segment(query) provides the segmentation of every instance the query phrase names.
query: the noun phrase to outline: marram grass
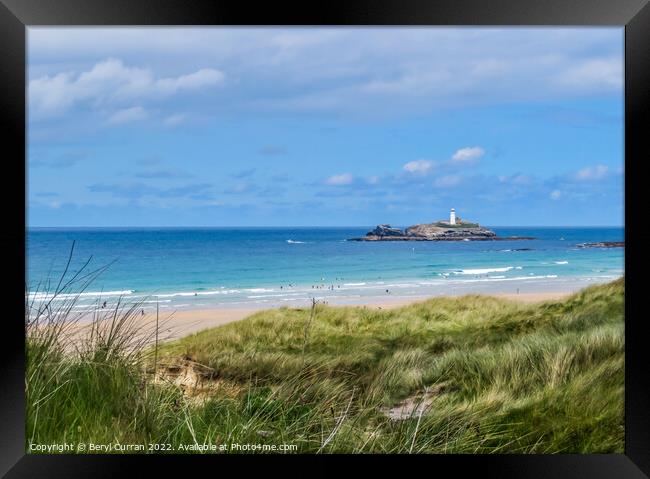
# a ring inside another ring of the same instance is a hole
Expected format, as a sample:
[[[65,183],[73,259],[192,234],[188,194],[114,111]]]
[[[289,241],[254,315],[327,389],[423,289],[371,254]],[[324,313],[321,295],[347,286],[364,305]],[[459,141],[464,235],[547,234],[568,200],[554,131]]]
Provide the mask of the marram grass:
[[[391,311],[355,307],[336,308],[318,304],[311,308],[261,311],[244,320],[207,330],[159,347],[155,355],[151,345],[128,349],[119,338],[131,334],[136,321],[125,322],[108,343],[99,339],[86,346],[83,354],[71,354],[60,337],[45,339],[27,327],[27,445],[67,442],[169,444],[176,453],[180,444],[296,444],[298,453],[608,453],[624,451],[624,279],[588,288],[564,300],[527,304],[478,295],[433,299]],[[165,374],[187,364],[200,365],[203,390],[166,379]],[[397,419],[392,413],[407,404]],[[119,324],[119,314],[109,320]]]

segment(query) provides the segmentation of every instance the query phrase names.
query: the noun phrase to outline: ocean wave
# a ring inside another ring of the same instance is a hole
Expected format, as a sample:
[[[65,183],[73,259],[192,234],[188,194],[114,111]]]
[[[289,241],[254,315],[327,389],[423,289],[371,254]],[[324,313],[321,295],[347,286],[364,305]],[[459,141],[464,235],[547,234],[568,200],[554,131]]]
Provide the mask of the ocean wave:
[[[288,297],[292,296],[296,296],[305,293],[295,292],[293,293],[277,294],[255,295],[250,295],[245,297],[249,299],[271,298],[277,297],[280,298]]]
[[[240,293],[242,290],[232,289],[231,290],[209,291],[185,292],[180,292],[160,294],[151,294],[152,297],[166,298],[177,297],[203,296],[224,295]]]
[[[500,278],[492,278],[470,279],[459,281],[457,282],[461,284],[463,283],[486,282],[490,282],[513,281],[529,281],[534,280],[553,279],[559,277],[556,275],[548,275],[534,276],[531,272],[531,276],[524,276]]]
[[[289,239],[285,241],[289,244],[305,244],[305,242],[304,241],[300,241]]]
[[[72,293],[63,293],[56,295],[55,300],[60,300],[71,299],[79,297],[81,298],[125,296],[132,294],[135,290],[125,290],[123,291],[104,291]],[[37,300],[48,300],[54,297],[54,293],[48,292],[29,292],[28,295],[29,299]]]
[[[368,283],[362,282],[358,283],[344,283],[344,286],[364,286]]]
[[[492,268],[474,269],[465,269],[458,271],[454,271],[453,274],[470,275],[474,275],[485,274],[493,272],[506,272],[515,268],[512,265],[507,267]]]
[[[556,261],[553,263],[560,265],[568,264],[569,262],[565,260],[561,260],[563,261]]]

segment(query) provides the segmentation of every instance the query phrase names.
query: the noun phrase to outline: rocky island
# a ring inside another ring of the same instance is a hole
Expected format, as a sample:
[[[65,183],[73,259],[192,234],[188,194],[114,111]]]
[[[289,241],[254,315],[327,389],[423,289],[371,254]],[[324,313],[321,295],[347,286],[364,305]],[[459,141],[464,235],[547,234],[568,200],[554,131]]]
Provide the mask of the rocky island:
[[[475,241],[498,240],[529,240],[535,238],[518,236],[508,237],[500,237],[492,230],[482,227],[477,223],[464,221],[455,215],[455,211],[452,207],[449,221],[443,220],[431,223],[413,225],[403,230],[386,224],[379,225],[362,237],[348,239],[352,241]]]

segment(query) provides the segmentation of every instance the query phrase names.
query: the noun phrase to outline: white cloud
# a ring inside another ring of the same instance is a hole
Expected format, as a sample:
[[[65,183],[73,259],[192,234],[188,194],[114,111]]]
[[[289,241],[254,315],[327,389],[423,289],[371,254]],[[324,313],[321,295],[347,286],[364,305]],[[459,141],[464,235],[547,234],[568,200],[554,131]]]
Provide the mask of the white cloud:
[[[609,170],[608,166],[602,165],[598,165],[593,167],[589,167],[579,170],[576,174],[576,179],[586,181],[594,180],[598,180],[604,178],[608,174]]]
[[[348,185],[353,182],[353,176],[349,173],[342,173],[344,174],[334,175],[326,179],[325,183],[328,185],[337,186]]]
[[[435,187],[443,188],[447,188],[455,186],[460,183],[462,178],[458,175],[448,175],[436,179],[434,182]]]
[[[139,106],[119,110],[114,113],[108,118],[107,123],[113,125],[126,123],[143,120],[147,118],[148,114],[146,110]]]
[[[176,77],[156,78],[150,70],[125,66],[121,60],[110,58],[96,64],[88,70],[78,74],[73,72],[60,73],[53,76],[45,75],[30,81],[28,93],[30,112],[39,117],[60,115],[76,104],[86,102],[94,106],[130,101],[134,99],[159,99],[186,91],[194,91],[221,84],[225,77],[220,71],[208,68],[204,68],[192,73]]]
[[[379,183],[380,181],[380,180],[379,176],[374,175],[369,177],[366,180],[368,184],[375,185]]]
[[[623,32],[621,28],[381,28],[150,28],[64,28],[30,27],[28,31],[29,69],[37,80],[46,79],[51,91],[78,80],[77,74],[66,74],[54,80],[58,72],[77,69],[91,59],[116,56],[130,65],[146,65],[154,71],[167,72],[173,66],[192,73],[164,78],[154,77],[151,71],[131,68],[129,74],[139,79],[133,89],[139,90],[140,80],[160,93],[222,82],[222,74],[205,66],[217,65],[238,81],[230,84],[240,107],[288,111],[325,111],[369,116],[420,113],[439,107],[458,107],[524,101],[550,101],[596,94],[622,92],[623,72]],[[54,94],[51,101],[67,101],[60,94]],[[70,65],[64,70],[52,70],[59,65]],[[41,98],[42,107],[51,99]]]
[[[563,193],[559,190],[554,190],[550,193],[549,197],[553,200],[557,200],[561,198],[562,194]]]
[[[404,170],[410,173],[417,174],[425,174],[429,172],[434,166],[434,162],[429,160],[419,159],[421,160],[416,160],[406,163],[403,167]]]
[[[462,148],[456,151],[452,157],[452,162],[458,164],[472,164],[476,162],[484,155],[485,151],[482,147],[467,147],[466,148]]]
[[[163,119],[163,124],[166,126],[176,126],[182,123],[186,120],[187,116],[188,115],[182,114],[176,114],[168,116],[167,117]]]
[[[157,80],[152,84],[152,88],[164,94],[173,94],[183,90],[197,90],[206,87],[216,85],[222,82],[224,78],[223,73],[213,69],[205,68],[190,74],[181,76],[174,78],[165,78]]]
[[[588,89],[594,90],[603,89],[622,89],[623,83],[623,65],[620,58],[614,57],[615,58],[597,59],[590,59],[580,62],[568,68],[563,72],[557,76],[557,82],[561,85],[573,88]]]

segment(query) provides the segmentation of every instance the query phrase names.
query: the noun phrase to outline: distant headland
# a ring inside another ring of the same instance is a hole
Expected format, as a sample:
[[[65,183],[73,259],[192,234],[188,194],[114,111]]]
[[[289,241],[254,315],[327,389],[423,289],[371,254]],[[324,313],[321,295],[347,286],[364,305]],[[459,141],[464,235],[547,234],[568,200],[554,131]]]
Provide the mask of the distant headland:
[[[500,237],[492,230],[482,227],[477,223],[465,221],[456,216],[455,209],[451,208],[449,220],[442,220],[431,223],[413,225],[403,230],[384,224],[379,225],[364,236],[359,238],[350,238],[349,241],[479,241],[502,240],[528,240],[536,238],[518,236]]]

